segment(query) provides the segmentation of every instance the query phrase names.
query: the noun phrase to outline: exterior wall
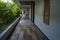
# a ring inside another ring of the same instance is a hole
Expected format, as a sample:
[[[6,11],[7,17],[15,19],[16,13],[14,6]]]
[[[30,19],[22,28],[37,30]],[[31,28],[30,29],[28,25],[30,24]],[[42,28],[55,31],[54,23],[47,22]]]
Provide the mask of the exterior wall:
[[[31,20],[31,7],[29,10],[29,17]]]
[[[36,0],[35,3],[35,23],[42,32],[51,40],[60,40],[60,0],[50,0],[50,22],[49,26],[43,23],[43,19],[44,7],[44,0]]]

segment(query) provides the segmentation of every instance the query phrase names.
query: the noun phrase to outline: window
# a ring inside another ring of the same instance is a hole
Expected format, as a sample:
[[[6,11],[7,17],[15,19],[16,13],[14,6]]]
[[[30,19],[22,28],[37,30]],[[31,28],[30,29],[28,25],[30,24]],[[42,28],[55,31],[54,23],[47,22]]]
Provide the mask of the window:
[[[48,25],[49,25],[50,15],[50,0],[44,0],[44,23]]]

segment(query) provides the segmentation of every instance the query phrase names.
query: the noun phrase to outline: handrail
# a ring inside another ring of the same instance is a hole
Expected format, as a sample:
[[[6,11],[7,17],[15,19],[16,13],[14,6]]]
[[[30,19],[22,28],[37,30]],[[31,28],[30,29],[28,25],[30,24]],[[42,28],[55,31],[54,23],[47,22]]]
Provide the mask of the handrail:
[[[10,25],[9,25],[7,29],[3,31],[0,35],[0,40],[6,40],[7,38],[11,33],[16,26],[19,21],[21,17],[19,17]]]

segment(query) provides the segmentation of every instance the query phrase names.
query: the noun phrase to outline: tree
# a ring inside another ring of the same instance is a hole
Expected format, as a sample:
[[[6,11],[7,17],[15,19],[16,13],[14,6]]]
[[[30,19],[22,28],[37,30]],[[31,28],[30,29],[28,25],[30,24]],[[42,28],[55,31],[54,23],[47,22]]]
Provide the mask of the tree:
[[[20,13],[21,15],[21,9],[14,3],[6,2],[2,2],[4,1],[0,0],[0,22],[1,20],[0,24],[1,26],[9,24],[13,22],[19,15]]]

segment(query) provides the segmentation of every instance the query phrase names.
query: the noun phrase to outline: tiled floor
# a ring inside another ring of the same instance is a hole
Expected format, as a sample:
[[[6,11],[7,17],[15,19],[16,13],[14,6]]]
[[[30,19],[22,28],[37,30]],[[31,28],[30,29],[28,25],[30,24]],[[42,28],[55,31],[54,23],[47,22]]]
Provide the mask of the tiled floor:
[[[24,15],[19,22],[17,26],[12,34],[8,40],[39,40],[37,36],[34,31],[34,25],[28,17],[24,17]],[[40,34],[39,33],[39,35],[40,35]],[[44,40],[44,39],[43,38],[43,40]]]

